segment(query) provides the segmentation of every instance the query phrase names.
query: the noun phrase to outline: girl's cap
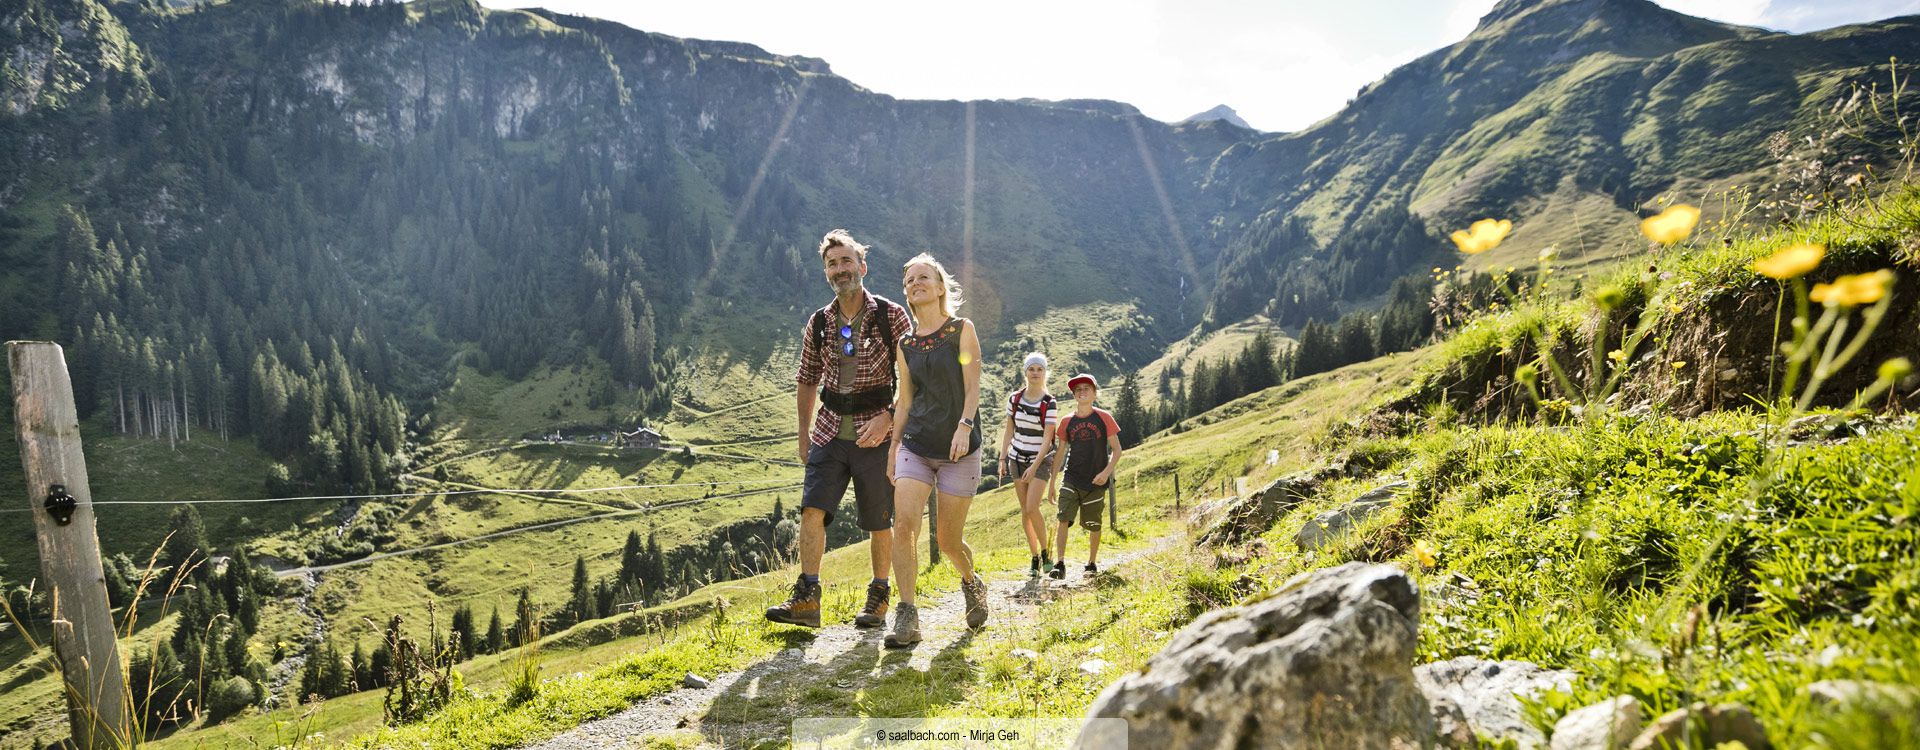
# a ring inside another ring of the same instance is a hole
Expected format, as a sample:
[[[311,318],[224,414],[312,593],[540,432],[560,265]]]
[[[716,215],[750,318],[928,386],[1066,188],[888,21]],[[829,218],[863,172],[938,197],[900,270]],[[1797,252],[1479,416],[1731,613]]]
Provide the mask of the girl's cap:
[[[1023,368],[1032,366],[1037,364],[1045,368],[1048,363],[1046,356],[1038,352],[1027,354],[1024,361]]]

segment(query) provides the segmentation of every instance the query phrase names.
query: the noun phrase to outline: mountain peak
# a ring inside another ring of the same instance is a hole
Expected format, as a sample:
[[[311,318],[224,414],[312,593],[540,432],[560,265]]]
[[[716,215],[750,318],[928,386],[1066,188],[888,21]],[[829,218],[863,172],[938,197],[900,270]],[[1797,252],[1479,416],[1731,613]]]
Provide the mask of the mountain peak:
[[[1180,124],[1186,124],[1210,121],[1221,121],[1250,130],[1257,130],[1240,117],[1234,109],[1224,103],[1184,119]]]

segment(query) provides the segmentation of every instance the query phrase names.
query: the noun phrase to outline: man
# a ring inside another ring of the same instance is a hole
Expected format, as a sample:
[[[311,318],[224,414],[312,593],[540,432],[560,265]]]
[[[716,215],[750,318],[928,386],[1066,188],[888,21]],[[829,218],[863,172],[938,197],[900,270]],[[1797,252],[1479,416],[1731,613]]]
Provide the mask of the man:
[[[1067,536],[1077,517],[1089,536],[1088,561],[1083,571],[1089,578],[1098,572],[1097,559],[1101,530],[1101,514],[1105,507],[1104,495],[1116,471],[1123,453],[1117,423],[1109,412],[1094,406],[1099,386],[1092,375],[1081,373],[1070,379],[1067,384],[1075,399],[1075,413],[1062,419],[1054,430],[1054,437],[1062,447],[1055,455],[1056,470],[1064,453],[1066,466],[1058,496],[1056,563],[1048,575],[1055,580],[1065,578]]]
[[[804,328],[800,363],[797,374],[798,458],[805,468],[799,539],[801,572],[789,600],[765,612],[770,621],[814,627],[821,626],[819,570],[825,547],[825,527],[833,521],[850,481],[853,486],[858,525],[869,533],[872,574],[865,605],[855,620],[856,627],[871,628],[884,624],[891,592],[888,579],[891,564],[893,489],[887,475],[896,377],[894,363],[898,341],[912,329],[907,311],[899,305],[864,289],[867,248],[838,228],[825,236],[819,246],[825,276],[836,298],[810,316]]]

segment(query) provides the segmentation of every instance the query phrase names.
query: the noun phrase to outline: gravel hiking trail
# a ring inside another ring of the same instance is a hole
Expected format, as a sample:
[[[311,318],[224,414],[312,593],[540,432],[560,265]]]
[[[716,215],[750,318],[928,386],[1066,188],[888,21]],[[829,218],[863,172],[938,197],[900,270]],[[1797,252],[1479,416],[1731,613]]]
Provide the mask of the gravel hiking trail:
[[[683,687],[639,702],[614,715],[591,721],[528,747],[534,750],[577,750],[644,747],[649,737],[674,736],[675,745],[726,748],[750,747],[789,737],[793,719],[849,715],[856,712],[836,700],[850,700],[860,688],[905,677],[903,670],[920,672],[933,706],[943,697],[963,693],[965,686],[943,676],[953,671],[939,667],[964,666],[964,648],[976,639],[1003,639],[1017,646],[1033,643],[1042,633],[1037,611],[1046,602],[1090,592],[1094,583],[1077,565],[1070,565],[1066,579],[1028,578],[1023,571],[987,576],[991,619],[981,631],[969,631],[964,624],[964,600],[958,590],[938,597],[920,596],[922,642],[912,650],[883,648],[885,629],[859,630],[848,622],[828,623],[800,646],[790,647],[741,670],[709,677],[706,688]],[[1102,562],[1103,574],[1172,545],[1177,537],[1164,537],[1141,548],[1107,555]]]

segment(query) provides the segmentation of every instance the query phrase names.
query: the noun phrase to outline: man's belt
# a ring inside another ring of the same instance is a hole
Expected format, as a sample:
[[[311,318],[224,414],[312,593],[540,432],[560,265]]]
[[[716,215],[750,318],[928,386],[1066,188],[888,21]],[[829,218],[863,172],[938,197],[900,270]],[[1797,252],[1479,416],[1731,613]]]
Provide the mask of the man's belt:
[[[883,386],[850,393],[841,393],[825,389],[821,391],[821,403],[827,409],[842,416],[860,414],[884,409],[893,402],[894,395],[892,386]]]

